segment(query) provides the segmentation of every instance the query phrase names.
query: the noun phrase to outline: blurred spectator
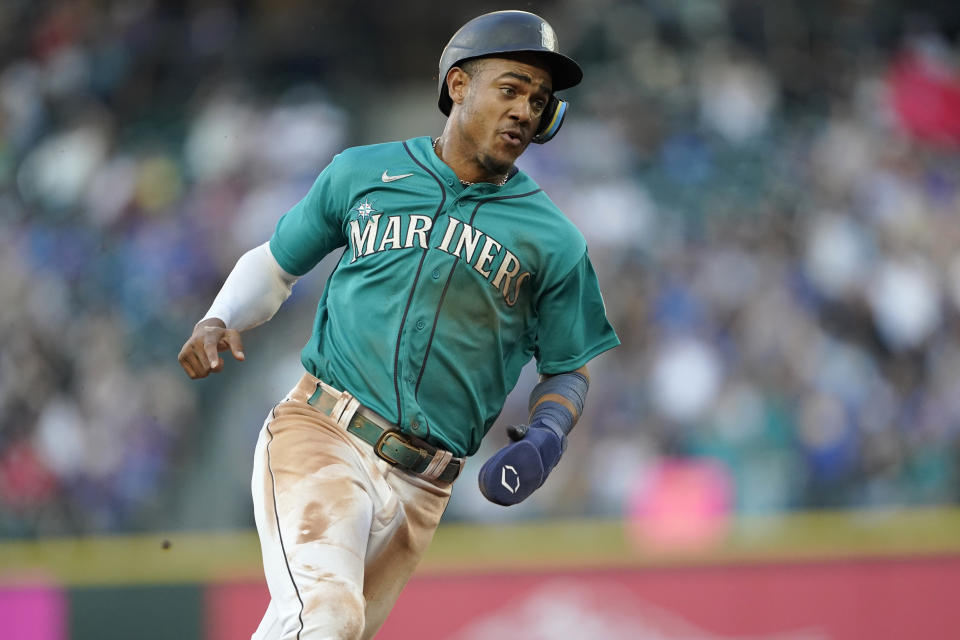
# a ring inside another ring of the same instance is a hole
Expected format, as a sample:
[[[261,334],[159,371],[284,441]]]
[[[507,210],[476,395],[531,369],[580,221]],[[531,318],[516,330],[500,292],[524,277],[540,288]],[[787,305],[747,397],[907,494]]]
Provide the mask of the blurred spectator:
[[[521,161],[585,233],[623,346],[597,362],[590,402],[571,445],[584,451],[520,512],[499,510],[496,517],[622,514],[644,480],[671,461],[704,458],[728,486],[730,507],[746,514],[808,508],[957,503],[960,498],[960,96],[956,23],[913,29],[906,3],[603,2],[600,7],[564,0],[535,9],[563,28],[564,46],[588,68],[584,85],[570,96],[575,111],[560,136]],[[244,466],[244,458],[217,465],[200,455],[201,433],[250,434],[267,408],[255,396],[225,414],[202,404],[176,365],[175,353],[239,254],[268,236],[278,216],[299,199],[335,152],[358,141],[371,103],[380,111],[416,77],[425,89],[447,25],[421,20],[430,3],[411,3],[403,15],[319,15],[310,2],[286,2],[283,9],[220,1],[168,8],[149,1],[105,7],[89,3],[13,3],[0,10],[0,383],[0,536],[115,531],[158,526],[158,504],[169,515],[197,491],[177,491],[195,468]],[[449,513],[453,518],[491,517],[470,481],[459,483]],[[283,313],[309,324],[317,298],[305,280]],[[416,43],[391,41],[403,19],[438,35]],[[502,423],[524,420],[525,401],[513,399],[503,412]],[[241,505],[226,525],[247,525],[246,500]],[[295,363],[297,344],[271,351]],[[498,426],[484,446],[492,451],[505,437]],[[436,133],[416,128],[397,137]],[[201,455],[234,455],[225,447]]]

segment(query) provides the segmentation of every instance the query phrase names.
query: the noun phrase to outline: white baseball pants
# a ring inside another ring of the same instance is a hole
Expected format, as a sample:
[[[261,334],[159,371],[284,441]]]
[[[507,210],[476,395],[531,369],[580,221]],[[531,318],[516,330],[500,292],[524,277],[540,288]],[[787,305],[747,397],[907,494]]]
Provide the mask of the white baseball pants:
[[[433,537],[450,495],[451,485],[431,482],[394,467],[376,456],[371,446],[306,402],[316,388],[317,379],[307,373],[283,401],[275,407],[265,422],[255,450],[252,483],[254,513],[262,551],[264,571],[271,598],[268,608],[251,640],[365,640],[372,637],[381,626]]]

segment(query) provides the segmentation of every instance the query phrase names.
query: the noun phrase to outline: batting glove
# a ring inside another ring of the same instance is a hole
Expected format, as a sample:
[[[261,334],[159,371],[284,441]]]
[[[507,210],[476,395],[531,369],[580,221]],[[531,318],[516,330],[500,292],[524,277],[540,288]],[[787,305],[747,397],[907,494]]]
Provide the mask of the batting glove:
[[[508,433],[514,441],[498,451],[485,462],[479,473],[478,479],[481,492],[488,500],[499,505],[508,506],[522,502],[543,484],[551,470],[556,466],[566,446],[566,436],[537,421],[529,426],[521,425],[508,427]]]

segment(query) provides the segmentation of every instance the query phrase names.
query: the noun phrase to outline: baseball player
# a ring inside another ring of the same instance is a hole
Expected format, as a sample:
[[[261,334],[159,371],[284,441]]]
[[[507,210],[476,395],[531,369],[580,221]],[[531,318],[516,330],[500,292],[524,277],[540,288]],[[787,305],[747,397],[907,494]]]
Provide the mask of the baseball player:
[[[439,109],[449,117],[441,135],[344,150],[323,170],[305,197],[280,219],[270,240],[243,255],[179,354],[180,363],[192,379],[222,370],[221,350],[243,361],[241,332],[269,320],[291,292],[292,285],[331,251],[342,251],[320,299],[312,334],[302,352],[303,377],[266,418],[255,452],[252,485],[254,509],[271,601],[254,639],[369,639],[378,630],[431,540],[466,457],[476,452],[527,362],[535,357],[542,380],[531,391],[529,424],[509,429],[513,441],[486,461],[479,474],[480,491],[501,506],[519,503],[540,487],[563,453],[567,436],[581,413],[588,387],[587,362],[620,343],[608,321],[583,237],[515,161],[531,142],[545,143],[558,132],[568,106],[554,93],[580,83],[580,66],[559,52],[555,31],[541,17],[521,11],[502,11],[476,17],[461,28],[444,48],[439,67]],[[425,611],[423,637],[439,637]]]

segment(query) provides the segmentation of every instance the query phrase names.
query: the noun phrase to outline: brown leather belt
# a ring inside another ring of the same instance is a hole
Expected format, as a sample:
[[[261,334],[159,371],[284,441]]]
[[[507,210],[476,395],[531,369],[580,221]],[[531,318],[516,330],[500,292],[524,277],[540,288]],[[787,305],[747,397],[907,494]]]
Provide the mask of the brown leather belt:
[[[348,393],[339,391],[318,380],[317,388],[306,402],[339,422],[345,417],[349,420],[344,428],[371,445],[376,455],[390,464],[430,480],[451,483],[458,477],[465,463],[465,458],[454,457],[452,453],[438,448],[418,438],[401,432],[398,427],[362,405]],[[352,411],[352,418],[347,414]]]

